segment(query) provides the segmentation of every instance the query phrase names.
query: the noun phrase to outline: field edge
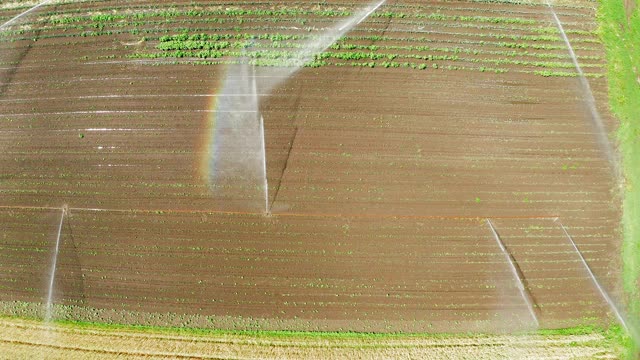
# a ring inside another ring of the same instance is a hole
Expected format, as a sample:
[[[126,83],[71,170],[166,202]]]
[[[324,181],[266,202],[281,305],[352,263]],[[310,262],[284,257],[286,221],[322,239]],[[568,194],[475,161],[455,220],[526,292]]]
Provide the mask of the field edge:
[[[437,358],[439,352],[448,349],[458,348],[468,352],[470,347],[484,358],[490,359],[498,347],[502,351],[532,351],[529,346],[540,346],[536,351],[546,351],[547,347],[554,352],[566,352],[574,356],[584,349],[588,350],[587,358],[599,358],[604,354],[622,359],[630,341],[622,328],[612,325],[609,329],[588,326],[551,330],[544,330],[505,335],[450,333],[426,334],[390,333],[320,332],[282,331],[236,331],[209,329],[175,328],[66,321],[55,321],[51,327],[39,320],[2,315],[0,319],[0,327],[16,328],[22,341],[17,345],[9,331],[0,337],[0,348],[29,344],[41,351],[62,351],[64,356],[71,356],[78,349],[64,340],[65,334],[75,337],[89,336],[96,337],[105,341],[82,349],[106,357],[111,353],[133,357],[152,353],[154,347],[147,342],[177,341],[187,345],[179,351],[182,356],[225,356],[213,350],[205,355],[201,351],[208,351],[213,343],[217,348],[226,346],[239,351],[259,352],[264,351],[281,351],[300,355],[309,350],[309,355],[334,358],[351,354],[370,355],[377,354],[392,358],[404,356],[406,350],[417,351],[426,358]],[[139,348],[125,348],[128,340],[146,344]],[[462,353],[452,355],[454,359],[466,356]],[[118,338],[117,342],[111,343],[107,340],[111,337]],[[204,348],[197,347],[206,344]]]
[[[611,0],[600,0],[597,17],[600,24],[599,32],[607,51],[608,71],[609,101],[611,110],[620,121],[617,136],[619,148],[622,158],[625,180],[622,223],[623,242],[622,247],[623,282],[631,317],[640,316],[640,225],[637,220],[640,216],[640,148],[637,143],[640,132],[640,115],[637,111],[640,107],[640,72],[636,64],[640,64],[640,48],[634,45],[640,43],[640,10],[635,6],[625,7],[625,3]],[[628,349],[630,353],[635,350]],[[632,347],[638,348],[638,344]]]

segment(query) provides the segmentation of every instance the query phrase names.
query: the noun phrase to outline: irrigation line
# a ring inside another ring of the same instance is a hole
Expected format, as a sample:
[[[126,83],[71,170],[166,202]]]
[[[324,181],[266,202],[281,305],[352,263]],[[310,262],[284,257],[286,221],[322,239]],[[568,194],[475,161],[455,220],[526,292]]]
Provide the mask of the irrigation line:
[[[625,329],[629,333],[629,328],[624,318],[615,304],[606,291],[601,285],[592,271],[572,237],[566,228],[558,218],[554,220],[560,225],[560,226],[567,238],[578,255],[591,278],[592,281],[604,299],[608,304],[614,313],[619,322]]]
[[[381,6],[386,2],[386,0],[382,0],[370,10],[361,17],[354,25],[358,25],[359,24],[366,19]],[[351,22],[347,24],[338,29],[338,31],[342,31],[346,29],[347,28],[352,27],[352,22]]]
[[[492,223],[490,219],[485,219],[492,232],[497,243],[507,259],[514,278],[515,278],[517,282],[517,286],[526,304],[530,314],[535,323],[536,327],[539,327],[539,322],[533,305],[534,301],[529,291],[525,286],[524,281],[524,276],[517,264],[511,253],[507,251],[506,247],[500,237]]]
[[[19,19],[40,7],[45,5],[52,1],[53,0],[46,0],[42,2],[23,12],[9,20],[1,25],[0,26],[0,30],[10,25]]]
[[[49,100],[60,100],[69,101],[73,99],[119,99],[124,98],[128,99],[149,98],[186,98],[195,97],[193,98],[202,97],[241,97],[254,96],[254,94],[148,94],[130,95],[117,95],[86,95],[80,96],[58,97],[23,98],[11,99],[0,99],[0,102],[21,102]],[[258,96],[277,96],[279,95],[265,94],[255,94]],[[285,96],[284,94],[279,96]]]
[[[567,36],[562,24],[549,0],[544,0],[551,13],[563,39],[571,57],[576,70],[578,73],[584,97],[591,115],[591,122],[594,128],[598,142],[608,161],[614,173],[616,180],[620,181],[622,177],[620,166],[614,149],[609,140],[606,129],[603,123],[602,119],[596,106],[596,102],[591,88],[580,66],[573,48]]]
[[[60,241],[64,219],[68,210],[65,204],[61,209],[61,214],[53,256],[52,266],[50,272],[50,279],[48,288],[48,292],[46,304],[45,321],[51,321],[51,314],[53,303],[53,290],[59,250]]]
[[[360,213],[356,214],[342,213],[272,213],[271,215],[275,217],[305,217],[328,218],[380,218],[426,220],[430,219],[453,220],[474,220],[479,221],[486,220],[486,217],[480,216],[469,216],[461,215],[457,216],[447,215],[413,215],[391,214],[372,214]],[[136,213],[146,213],[155,214],[159,212],[173,213],[200,214],[235,215],[263,216],[264,213],[237,211],[209,210],[203,209],[140,209],[133,208],[125,209],[68,207],[66,211],[93,212]],[[556,219],[558,215],[528,215],[526,216],[492,216],[493,219],[520,219],[524,220],[528,219],[551,220]],[[0,206],[0,210],[60,210],[60,207],[34,206]]]
[[[263,188],[264,204],[264,214],[268,216],[270,209],[269,204],[267,172],[266,155],[266,144],[264,126],[264,120],[259,110],[260,107],[258,91],[256,79],[256,71],[255,66],[251,66],[251,85],[250,94],[245,94],[245,96],[252,96],[252,103],[257,118],[259,115],[259,126],[260,148],[262,159],[261,165],[262,165]]]
[[[23,113],[8,113],[0,114],[0,117],[27,116],[56,115],[72,115],[101,114],[150,114],[185,113],[258,113],[258,110],[221,110],[199,109],[193,109],[189,110],[102,110],[86,111],[80,110],[76,111],[56,112]]]
[[[264,186],[265,210],[265,214],[270,214],[269,200],[268,189],[268,185],[266,161],[266,149],[265,142],[264,121],[262,115],[260,118],[260,132],[262,152],[263,157],[262,166],[262,173],[264,181],[263,188]]]

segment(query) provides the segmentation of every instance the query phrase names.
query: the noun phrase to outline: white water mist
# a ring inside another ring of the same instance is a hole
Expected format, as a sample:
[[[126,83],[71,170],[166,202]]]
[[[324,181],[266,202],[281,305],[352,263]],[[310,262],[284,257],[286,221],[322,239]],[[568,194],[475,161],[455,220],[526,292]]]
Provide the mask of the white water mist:
[[[208,165],[210,189],[215,197],[226,204],[243,203],[242,208],[232,209],[242,211],[257,211],[270,214],[267,173],[266,168],[266,154],[264,120],[259,111],[259,93],[269,94],[273,89],[311,61],[318,54],[323,52],[337,40],[365,19],[387,1],[381,0],[363,9],[339,24],[323,30],[322,34],[293,51],[294,65],[285,67],[265,67],[258,70],[251,64],[251,60],[246,58],[241,59],[240,64],[229,66],[220,92],[216,94],[217,102],[216,110],[213,114],[212,139]]]
[[[534,302],[530,294],[523,281],[523,274],[519,270],[513,257],[507,249],[490,219],[486,219],[486,222],[490,229],[498,245],[506,259],[512,274],[513,278],[516,283],[518,289],[534,324],[537,329],[539,326],[539,321],[534,308]]]
[[[49,281],[48,286],[47,297],[45,305],[45,316],[44,318],[45,322],[50,322],[52,319],[53,307],[53,301],[54,285],[57,266],[57,262],[59,251],[60,246],[60,242],[64,220],[67,213],[67,206],[65,205],[61,210],[60,222],[59,223],[54,250],[52,254],[51,268],[49,274]]]
[[[217,199],[228,202],[247,200],[247,207],[239,210],[268,212],[266,208],[268,189],[264,168],[266,156],[264,144],[264,135],[259,108],[254,67],[245,62],[230,66],[227,70],[227,76],[224,80],[222,89],[217,96],[217,107],[213,115],[213,142],[210,150],[209,173],[210,188]]]
[[[4,23],[0,25],[0,30],[2,30],[6,27],[8,27],[12,25],[22,18],[41,7],[51,2],[53,0],[46,0],[21,13]]]
[[[589,83],[579,63],[574,50],[569,40],[562,24],[549,0],[544,0],[549,9],[572,60],[578,75],[582,90],[583,95],[583,99],[591,115],[591,124],[596,136],[598,144],[602,152],[609,163],[615,177],[618,182],[622,181],[623,177],[620,165],[620,161],[614,148],[609,139],[608,134],[596,105],[596,101]]]
[[[307,64],[314,60],[315,56],[327,50],[333,44],[356,26],[365,20],[386,2],[386,0],[380,0],[375,2],[355,13],[347,19],[329,28],[322,29],[321,34],[302,44],[300,48],[291,50],[295,60],[292,66],[272,68],[266,67],[260,69],[259,75],[259,88],[265,93],[269,93],[276,87],[286,80]]]
[[[561,221],[557,217],[554,221],[558,224],[566,237],[572,246],[590,277],[594,285],[612,311],[619,323],[632,338],[636,344],[640,344],[640,331],[638,331],[638,325],[637,321],[631,321],[628,317],[623,314],[623,311],[611,297],[604,287],[602,286],[581,252],[567,229]]]

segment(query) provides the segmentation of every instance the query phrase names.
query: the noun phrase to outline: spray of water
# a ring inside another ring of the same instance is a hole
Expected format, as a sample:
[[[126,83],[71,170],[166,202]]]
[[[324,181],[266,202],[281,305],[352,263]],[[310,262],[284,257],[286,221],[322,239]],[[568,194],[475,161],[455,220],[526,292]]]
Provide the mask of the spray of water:
[[[27,16],[27,15],[41,7],[51,2],[53,0],[46,0],[19,14],[1,25],[0,26],[0,30],[2,30],[5,28],[10,26],[16,22],[23,17]]]
[[[549,0],[544,0],[551,13],[558,29],[572,59],[575,68],[579,76],[584,100],[591,115],[591,124],[595,132],[599,146],[610,165],[616,179],[621,182],[622,175],[617,154],[609,139],[607,132],[596,106],[596,101],[588,81],[579,64],[577,57],[564,29],[562,24]]]
[[[291,66],[254,68],[250,59],[242,59],[239,64],[229,66],[220,91],[216,95],[215,110],[211,112],[210,125],[211,134],[207,140],[208,156],[203,167],[212,192],[216,198],[227,202],[242,199],[248,204],[243,210],[262,211],[265,215],[270,213],[266,164],[264,120],[259,111],[259,94],[269,94],[273,89],[311,61],[318,54],[324,51],[342,36],[365,19],[387,1],[380,0],[355,14],[345,21],[323,31],[322,35],[315,37],[297,49]]]
[[[545,0],[545,3],[549,9],[564,42],[572,59],[575,68],[578,73],[584,98],[591,115],[591,124],[596,134],[598,143],[602,151],[609,163],[618,184],[622,186],[624,179],[620,162],[617,153],[611,143],[601,117],[597,109],[595,99],[589,83],[580,66],[577,57],[560,20],[549,0]],[[619,322],[633,339],[636,344],[640,344],[640,332],[636,323],[629,324],[625,319],[620,310],[601,285],[591,270],[569,233],[562,223],[556,217],[555,221],[559,223],[564,233],[579,256],[583,264],[587,270],[594,284],[602,296],[611,308]]]
[[[490,220],[486,218],[486,222],[492,232],[493,235],[501,250],[507,259],[510,269],[515,280],[520,293],[527,306],[530,315],[536,327],[539,327],[539,321],[533,305],[534,302],[528,290],[525,286],[523,280],[524,276],[520,270],[516,265],[515,260],[511,254],[507,250],[501,238]]]
[[[307,64],[314,60],[315,56],[323,52],[348,32],[366,19],[385,3],[387,0],[379,0],[360,10],[347,19],[329,28],[324,29],[321,34],[306,42],[293,53],[295,60],[292,66],[276,68],[262,68],[260,73],[259,82],[259,87],[263,92],[268,93]]]
[[[264,120],[262,116],[260,118],[260,134],[261,138],[262,156],[262,167],[263,181],[264,179],[263,185],[264,193],[265,207],[265,211],[267,214],[270,213],[269,201],[268,188],[268,184],[266,168],[266,150],[264,130]]]
[[[57,265],[57,262],[60,245],[60,242],[64,220],[67,213],[68,209],[66,205],[64,205],[61,210],[61,215],[57,233],[56,241],[55,246],[52,257],[52,263],[50,271],[49,282],[48,287],[47,298],[45,306],[45,322],[50,322],[52,319],[53,301],[54,283]]]
[[[268,191],[264,168],[266,156],[264,144],[264,132],[259,109],[254,67],[243,60],[241,64],[229,66],[227,76],[217,97],[217,110],[211,113],[214,133],[210,149],[210,156],[208,160],[208,180],[213,194],[222,201],[233,201],[239,199],[245,199],[248,206],[246,210],[267,212],[265,197]]]
[[[640,345],[640,339],[638,331],[633,327],[629,323],[619,308],[600,283],[577,246],[573,238],[569,233],[567,229],[561,221],[556,217],[555,222],[559,224],[563,232],[577,254],[595,286],[600,294],[609,306],[618,321],[624,328],[634,339]]]

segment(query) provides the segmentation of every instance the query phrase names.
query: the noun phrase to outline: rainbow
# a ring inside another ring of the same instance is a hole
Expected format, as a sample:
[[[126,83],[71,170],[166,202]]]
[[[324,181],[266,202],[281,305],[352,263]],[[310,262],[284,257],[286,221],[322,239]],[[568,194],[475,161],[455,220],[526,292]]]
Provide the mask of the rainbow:
[[[219,105],[219,94],[222,88],[224,76],[220,76],[214,83],[207,103],[205,115],[202,121],[201,129],[201,133],[197,142],[197,153],[198,155],[195,166],[197,170],[197,178],[204,182],[209,185],[212,178],[214,168],[213,163],[213,157],[216,152],[216,146],[219,142],[215,140],[219,137],[216,127]]]

